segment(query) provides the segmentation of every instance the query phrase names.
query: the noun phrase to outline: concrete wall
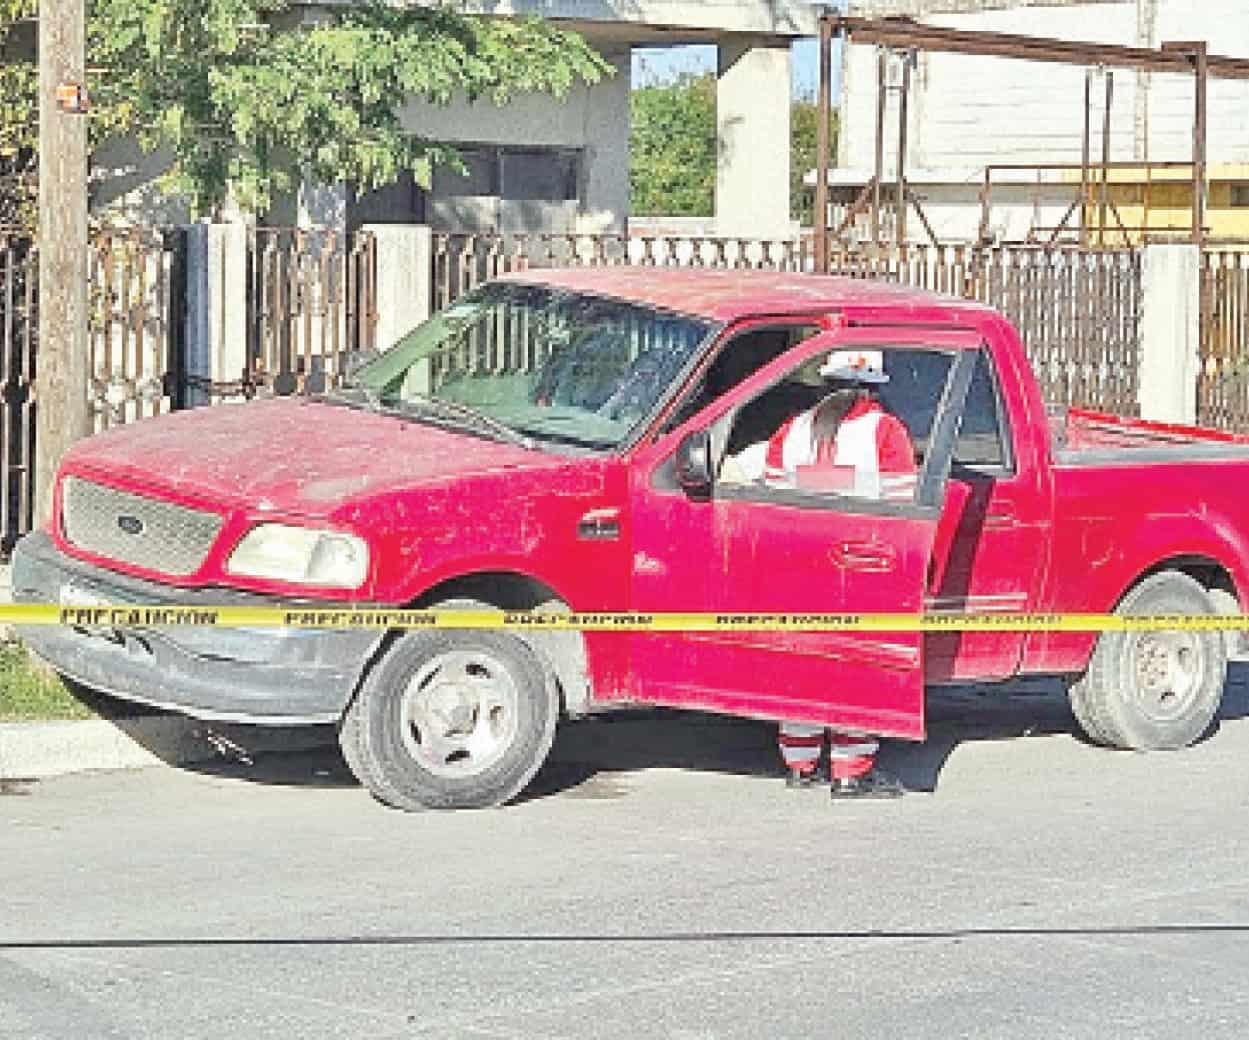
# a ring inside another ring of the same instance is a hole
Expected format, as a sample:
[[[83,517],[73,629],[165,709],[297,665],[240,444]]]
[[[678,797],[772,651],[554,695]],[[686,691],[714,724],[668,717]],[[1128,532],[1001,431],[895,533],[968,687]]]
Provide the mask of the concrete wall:
[[[432,139],[449,142],[575,149],[580,153],[579,205],[570,210],[566,205],[497,203],[492,197],[464,196],[434,199],[428,217],[437,226],[458,230],[560,230],[593,233],[624,230],[629,206],[629,98],[631,83],[631,56],[627,50],[608,55],[616,74],[595,85],[575,87],[563,101],[535,94],[520,96],[504,107],[458,101],[443,107],[412,98],[401,112],[404,128]]]
[[[169,168],[170,156],[164,153],[145,154],[134,140],[115,139],[101,144],[92,152],[89,196],[92,215],[108,214],[111,221],[168,225],[188,223],[190,219],[190,206],[184,198],[163,194],[156,181]]]
[[[1091,3],[1119,3],[1123,0],[850,0],[849,14],[871,17],[926,17],[939,14],[964,13],[974,13],[989,10],[1028,7],[1059,7],[1077,5],[1086,6]]]
[[[539,15],[547,18],[594,22],[608,22],[660,27],[670,31],[680,29],[756,33],[773,33],[793,36],[814,35],[816,31],[815,8],[806,0],[462,0],[455,6],[467,12],[500,15]],[[446,0],[419,0],[427,6],[436,6]]]

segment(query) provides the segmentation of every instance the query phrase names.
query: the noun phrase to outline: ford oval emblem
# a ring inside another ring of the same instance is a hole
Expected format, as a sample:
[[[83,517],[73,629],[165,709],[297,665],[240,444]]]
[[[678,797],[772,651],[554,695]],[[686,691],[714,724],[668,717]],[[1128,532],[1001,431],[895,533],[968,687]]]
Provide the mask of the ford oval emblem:
[[[142,534],[144,530],[144,523],[137,517],[130,515],[122,515],[117,517],[117,526],[124,532],[130,535],[135,536]]]

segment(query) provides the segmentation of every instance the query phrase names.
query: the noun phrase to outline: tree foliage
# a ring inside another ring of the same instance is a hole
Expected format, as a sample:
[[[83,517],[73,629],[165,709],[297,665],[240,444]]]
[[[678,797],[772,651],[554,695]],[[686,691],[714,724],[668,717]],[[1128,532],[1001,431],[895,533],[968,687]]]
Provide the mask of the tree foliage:
[[[291,189],[306,175],[323,182],[352,181],[365,190],[391,183],[406,169],[427,183],[433,161],[455,161],[453,150],[403,127],[401,109],[412,95],[441,105],[458,96],[497,105],[531,90],[563,97],[578,82],[594,83],[611,68],[582,38],[538,18],[496,19],[462,15],[449,6],[407,7],[371,0],[325,9],[318,22],[307,24],[307,8],[294,8],[290,0],[88,0],[88,66],[101,70],[91,79],[93,141],[118,133],[133,134],[146,150],[166,149],[173,159],[162,186],[187,196],[199,214],[212,212],[230,197],[246,209],[264,210],[277,192]],[[0,0],[0,31],[6,10],[35,0]]]
[[[709,216],[713,214],[717,158],[716,83],[714,76],[685,73],[671,83],[641,86],[631,92],[631,212],[636,215],[679,216]]]
[[[20,22],[34,15],[36,0],[0,0],[0,103],[0,227],[13,225],[30,227],[35,217],[36,191],[34,172],[38,128],[34,105],[37,77],[37,70],[33,60],[21,60],[17,53],[16,28]]]
[[[810,99],[798,99],[793,102],[791,110],[791,210],[793,217],[807,227],[812,223],[814,211],[813,190],[804,185],[803,178],[817,166],[817,134],[819,123],[818,104]],[[830,148],[830,163],[835,164],[839,127],[839,112],[834,108],[830,114],[829,130]]]
[[[634,90],[631,99],[632,127],[631,152],[631,213],[642,216],[713,216],[717,158],[716,77],[685,73],[669,83],[647,85]],[[795,218],[810,224],[812,213],[811,191],[803,186],[803,178],[816,164],[817,105],[809,99],[794,100],[791,111],[791,211]],[[838,122],[835,110],[830,123],[832,148],[835,153]]]

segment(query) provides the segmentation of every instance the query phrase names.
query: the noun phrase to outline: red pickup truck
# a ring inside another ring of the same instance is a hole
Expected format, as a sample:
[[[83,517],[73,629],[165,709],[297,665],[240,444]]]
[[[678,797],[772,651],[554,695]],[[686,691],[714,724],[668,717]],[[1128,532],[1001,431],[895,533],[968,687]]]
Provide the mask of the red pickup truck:
[[[1238,612],[1249,590],[1249,447],[1229,434],[1046,408],[1015,330],[991,308],[887,284],[756,272],[619,268],[529,272],[490,283],[440,312],[328,395],[188,411],[107,432],[75,446],[58,474],[52,523],[17,546],[13,587],[19,602],[194,604],[314,604],[648,612],[1094,612],[1202,614]],[[271,723],[337,722],[347,763],[378,799],[404,808],[501,804],[523,789],[549,752],[557,719],[623,705],[654,704],[817,724],[910,740],[925,738],[925,685],[1054,674],[1068,678],[1074,715],[1093,741],[1149,750],[1186,746],[1207,731],[1221,699],[1229,647],[1221,633],[1013,633],[422,631],[29,628],[23,634],[33,649],[63,673],[118,696],[209,718]],[[827,393],[820,371],[832,351],[880,350],[888,379],[878,397],[907,426],[917,454],[914,477],[888,480],[760,479],[743,464],[781,425]]]

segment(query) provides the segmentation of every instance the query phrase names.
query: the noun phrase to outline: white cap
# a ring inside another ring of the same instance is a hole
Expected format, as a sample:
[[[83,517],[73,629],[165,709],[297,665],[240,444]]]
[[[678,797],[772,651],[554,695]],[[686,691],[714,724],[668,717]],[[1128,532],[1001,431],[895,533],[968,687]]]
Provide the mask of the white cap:
[[[817,373],[824,378],[878,384],[889,382],[889,377],[884,369],[882,352],[878,350],[836,350],[831,353]]]

